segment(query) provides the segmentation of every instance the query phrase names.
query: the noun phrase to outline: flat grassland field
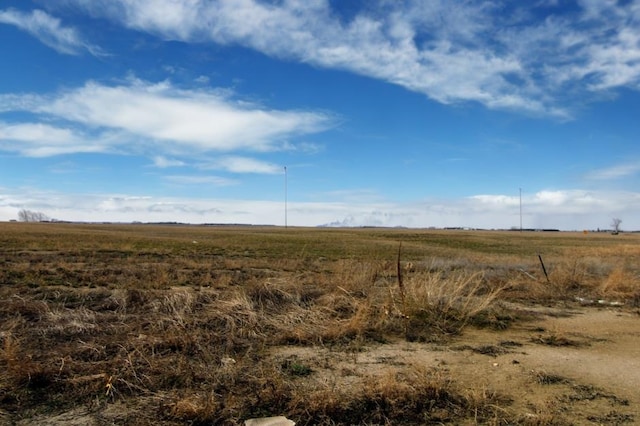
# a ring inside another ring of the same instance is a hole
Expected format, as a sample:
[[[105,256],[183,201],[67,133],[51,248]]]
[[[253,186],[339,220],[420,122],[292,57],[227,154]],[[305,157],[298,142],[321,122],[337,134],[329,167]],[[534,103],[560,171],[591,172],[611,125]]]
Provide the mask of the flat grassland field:
[[[640,423],[640,234],[631,234],[383,229],[330,229],[257,227],[0,223],[0,424],[34,425],[93,424],[193,425],[242,424],[246,419],[283,415],[300,425],[455,424],[590,425]]]

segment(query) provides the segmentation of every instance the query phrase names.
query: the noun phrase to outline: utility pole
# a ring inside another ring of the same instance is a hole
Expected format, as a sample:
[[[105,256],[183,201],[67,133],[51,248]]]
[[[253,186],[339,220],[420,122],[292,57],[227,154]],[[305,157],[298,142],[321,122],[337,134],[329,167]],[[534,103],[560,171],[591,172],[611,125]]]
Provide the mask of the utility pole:
[[[284,210],[285,226],[285,230],[288,226],[287,219],[287,195],[288,190],[287,185],[287,168],[288,167],[284,166],[284,173],[285,183],[284,181],[285,187],[285,199],[284,204],[285,212]]]
[[[522,219],[522,190],[523,189],[519,188],[519,201],[520,219],[520,232],[524,231],[523,230]]]

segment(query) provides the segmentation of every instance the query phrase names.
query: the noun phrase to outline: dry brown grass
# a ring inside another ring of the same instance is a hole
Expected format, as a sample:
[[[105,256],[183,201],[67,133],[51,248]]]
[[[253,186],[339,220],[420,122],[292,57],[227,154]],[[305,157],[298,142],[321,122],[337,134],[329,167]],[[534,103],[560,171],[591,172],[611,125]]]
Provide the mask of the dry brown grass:
[[[599,292],[603,297],[624,300],[625,298],[636,299],[640,296],[640,275],[637,269],[629,267],[629,265],[617,264],[611,271],[599,288]]]
[[[470,273],[462,271],[450,272],[439,271],[412,275],[406,284],[407,290],[406,315],[422,323],[421,326],[447,334],[458,333],[478,315],[488,310],[502,291],[501,287],[490,287],[483,278],[482,273]]]
[[[295,417],[298,424],[395,424],[400,418],[406,424],[478,422],[491,425],[516,418],[503,409],[509,402],[487,390],[479,393],[455,388],[455,381],[440,371],[411,368],[382,377],[365,377],[351,388],[339,389],[320,381],[307,381],[303,366],[287,366],[273,358],[272,348],[284,345],[331,346],[339,357],[364,344],[392,340],[443,341],[470,326],[507,326],[499,300],[570,300],[577,295],[606,296],[628,301],[640,294],[636,265],[607,247],[599,258],[595,242],[582,254],[548,256],[550,283],[540,275],[534,254],[505,253],[499,242],[520,247],[506,237],[463,235],[451,243],[442,232],[426,235],[416,232],[305,231],[284,233],[277,230],[219,230],[161,227],[17,226],[6,226],[0,255],[0,403],[16,420],[83,406],[97,412],[116,402],[128,404],[140,422],[175,424],[235,424],[245,418],[277,414]],[[395,263],[399,238],[410,240],[404,247],[399,269]],[[556,424],[541,418],[521,420],[520,424]],[[430,256],[442,247],[455,257]],[[638,254],[634,247],[625,245],[625,253]]]

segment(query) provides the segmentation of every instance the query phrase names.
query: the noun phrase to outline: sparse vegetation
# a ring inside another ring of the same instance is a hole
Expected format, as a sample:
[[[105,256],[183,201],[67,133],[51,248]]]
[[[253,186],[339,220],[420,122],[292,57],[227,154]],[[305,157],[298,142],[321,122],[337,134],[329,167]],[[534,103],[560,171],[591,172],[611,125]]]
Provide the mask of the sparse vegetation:
[[[575,297],[610,298],[629,304],[638,297],[638,245],[626,240],[568,234],[543,236],[533,233],[454,233],[401,230],[341,230],[44,224],[0,223],[0,405],[15,421],[59,413],[86,406],[96,419],[117,424],[141,423],[186,424],[236,424],[249,417],[285,414],[300,424],[399,424],[483,423],[560,424],[531,420],[509,410],[509,398],[486,389],[475,393],[461,387],[446,370],[409,365],[395,371],[355,375],[344,370],[350,386],[317,378],[318,366],[305,359],[278,356],[278,348],[291,346],[329,348],[338,360],[388,341],[434,342],[444,344],[470,327],[505,328],[526,316],[513,303],[575,303]],[[557,346],[577,343],[571,337],[546,333],[533,338],[532,342]],[[495,356],[509,354],[519,343],[472,347],[477,353]],[[536,252],[549,252],[550,284],[541,276]],[[555,376],[537,372],[538,384],[557,383]],[[116,403],[128,408],[115,416],[105,408]],[[337,361],[328,357],[321,368],[332,369]],[[403,243],[402,257],[397,257],[399,241]]]
[[[555,374],[542,371],[534,371],[533,374],[535,381],[540,384],[545,385],[563,384],[570,383],[568,379],[562,376]]]

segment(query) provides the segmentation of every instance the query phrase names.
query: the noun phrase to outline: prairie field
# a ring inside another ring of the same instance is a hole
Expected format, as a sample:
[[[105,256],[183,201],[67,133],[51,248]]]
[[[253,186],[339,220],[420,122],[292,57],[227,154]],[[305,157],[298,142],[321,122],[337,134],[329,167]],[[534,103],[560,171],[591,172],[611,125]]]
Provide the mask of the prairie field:
[[[31,425],[236,425],[247,419],[283,415],[301,425],[413,425],[426,424],[551,425],[632,424],[640,420],[640,234],[386,229],[339,229],[213,226],[28,223],[0,223],[0,424]]]

